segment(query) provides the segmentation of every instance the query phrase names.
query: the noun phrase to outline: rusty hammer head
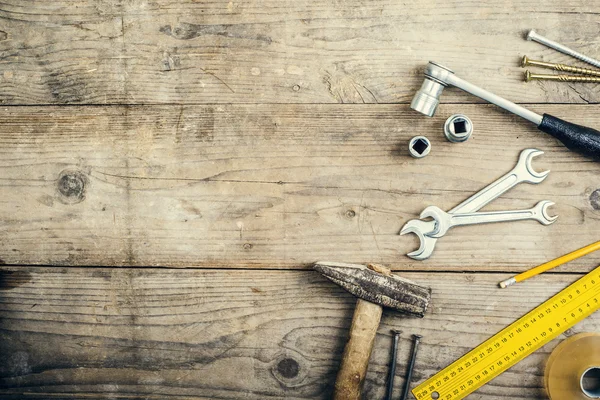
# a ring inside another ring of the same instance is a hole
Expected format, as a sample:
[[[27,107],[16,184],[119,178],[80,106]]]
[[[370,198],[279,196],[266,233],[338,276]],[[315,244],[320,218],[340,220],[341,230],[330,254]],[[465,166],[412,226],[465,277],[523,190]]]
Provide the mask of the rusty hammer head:
[[[423,317],[430,301],[431,290],[415,283],[392,274],[390,270],[381,266],[338,263],[332,262],[317,262],[313,267],[327,278],[361,299],[386,307],[417,316]]]

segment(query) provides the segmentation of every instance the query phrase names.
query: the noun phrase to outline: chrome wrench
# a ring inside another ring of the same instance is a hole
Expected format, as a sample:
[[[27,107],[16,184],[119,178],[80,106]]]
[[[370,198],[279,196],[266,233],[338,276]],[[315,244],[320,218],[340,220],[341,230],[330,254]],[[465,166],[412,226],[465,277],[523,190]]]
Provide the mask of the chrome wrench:
[[[431,237],[439,238],[445,235],[449,229],[458,226],[489,223],[504,222],[527,220],[535,220],[544,225],[549,225],[556,221],[557,216],[550,216],[547,209],[555,203],[545,200],[540,202],[530,209],[523,210],[503,211],[481,212],[458,214],[451,214],[446,212],[435,206],[428,206],[420,215],[421,218],[433,218],[436,223],[438,231],[435,235],[431,235]]]
[[[518,184],[523,182],[535,184],[541,183],[548,175],[550,171],[546,171],[538,173],[532,168],[531,163],[532,159],[537,156],[543,154],[543,151],[536,149],[525,149],[520,154],[519,159],[515,167],[509,172],[480,191],[476,193],[449,211],[449,214],[471,213],[477,211]],[[420,248],[406,255],[416,260],[423,260],[429,258],[434,250],[437,238],[429,236],[437,234],[437,229],[435,221],[425,221],[418,219],[413,219],[405,224],[400,233],[402,235],[409,233],[415,233],[420,241]]]

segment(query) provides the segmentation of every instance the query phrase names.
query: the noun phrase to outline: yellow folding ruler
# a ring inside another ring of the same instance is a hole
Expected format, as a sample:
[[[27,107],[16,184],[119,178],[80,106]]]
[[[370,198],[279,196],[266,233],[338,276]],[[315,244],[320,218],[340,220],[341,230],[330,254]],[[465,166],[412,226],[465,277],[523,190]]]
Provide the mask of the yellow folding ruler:
[[[412,392],[417,400],[455,400],[462,399],[535,351],[600,308],[600,266],[489,339],[414,389]]]

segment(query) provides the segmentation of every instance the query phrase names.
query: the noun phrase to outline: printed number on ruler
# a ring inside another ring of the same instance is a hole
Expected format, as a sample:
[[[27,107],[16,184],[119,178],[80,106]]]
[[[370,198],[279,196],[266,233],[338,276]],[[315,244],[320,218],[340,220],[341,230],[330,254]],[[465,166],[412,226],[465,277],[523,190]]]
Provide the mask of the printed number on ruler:
[[[600,266],[571,285],[474,349],[414,389],[412,393],[419,400],[439,399],[444,400],[458,400],[468,395],[588,316],[600,308]]]

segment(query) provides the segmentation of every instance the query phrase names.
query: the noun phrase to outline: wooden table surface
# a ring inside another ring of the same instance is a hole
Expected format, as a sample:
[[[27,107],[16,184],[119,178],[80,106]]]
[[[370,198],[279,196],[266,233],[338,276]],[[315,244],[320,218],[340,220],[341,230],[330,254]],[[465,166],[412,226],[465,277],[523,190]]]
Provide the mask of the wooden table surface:
[[[409,354],[411,333],[424,335],[413,381],[419,383],[600,263],[600,254],[592,254],[507,291],[495,288],[498,281],[599,239],[600,203],[600,165],[566,150],[559,142],[520,119],[452,88],[445,89],[437,116],[428,119],[408,107],[423,78],[422,69],[430,58],[450,67],[463,78],[537,111],[600,129],[599,85],[522,81],[521,56],[584,66],[575,60],[523,38],[530,28],[592,56],[600,57],[599,4],[583,0],[447,2],[424,1],[173,0],[5,0],[0,3],[0,393],[1,399],[329,399],[354,308],[354,297],[309,269],[316,260],[383,264],[433,290],[432,306],[423,320],[385,311],[368,372],[364,398],[381,399],[385,394],[392,329],[402,329],[396,385],[399,394]],[[534,161],[535,170],[552,169],[549,178],[540,185],[522,184],[489,205],[488,210],[523,209],[548,198],[560,220],[548,228],[531,221],[456,229],[440,240],[433,256],[422,263],[404,256],[419,245],[414,235],[398,236],[399,229],[429,204],[448,210],[513,167],[521,150],[532,146],[546,153]],[[543,367],[549,353],[560,341],[554,341],[469,397],[475,399],[543,399]],[[465,144],[449,144],[442,135],[443,122],[452,113],[464,113],[474,121],[475,133]],[[414,135],[426,135],[434,145],[430,156],[417,161],[407,154],[407,142]],[[600,329],[600,315],[594,315],[560,337]]]

